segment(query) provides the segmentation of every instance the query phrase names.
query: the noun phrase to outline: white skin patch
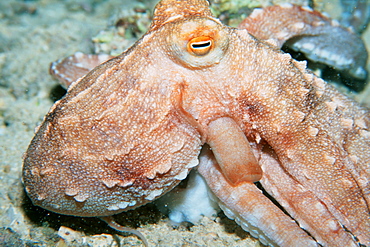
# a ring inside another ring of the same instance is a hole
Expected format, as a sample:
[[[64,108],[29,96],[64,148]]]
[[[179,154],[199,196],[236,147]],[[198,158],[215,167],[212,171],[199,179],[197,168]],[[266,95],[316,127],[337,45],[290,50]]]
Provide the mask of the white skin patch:
[[[151,191],[149,195],[145,197],[145,199],[150,200],[152,200],[158,196],[162,194],[163,190],[164,189],[157,189],[159,190],[155,190]]]

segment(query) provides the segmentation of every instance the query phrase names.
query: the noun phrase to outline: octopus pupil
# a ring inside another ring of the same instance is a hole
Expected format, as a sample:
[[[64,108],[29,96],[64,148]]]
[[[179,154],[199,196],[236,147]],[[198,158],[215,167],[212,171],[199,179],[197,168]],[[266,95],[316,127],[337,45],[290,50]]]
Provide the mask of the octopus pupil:
[[[205,48],[211,46],[211,42],[209,41],[205,41],[207,42],[199,42],[191,44],[192,48],[194,49]]]

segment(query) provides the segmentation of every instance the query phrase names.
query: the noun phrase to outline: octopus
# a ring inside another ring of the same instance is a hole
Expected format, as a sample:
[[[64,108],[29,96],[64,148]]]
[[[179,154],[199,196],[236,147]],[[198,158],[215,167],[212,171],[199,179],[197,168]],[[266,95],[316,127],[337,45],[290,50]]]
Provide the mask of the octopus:
[[[277,42],[257,38],[245,29],[228,27],[213,16],[206,0],[162,0],[157,4],[149,31],[130,48],[116,58],[78,54],[65,60],[65,65],[87,57],[90,64],[76,66],[81,69],[61,78],[69,87],[66,95],[53,106],[39,127],[24,156],[23,179],[26,192],[34,204],[60,214],[91,217],[104,217],[111,225],[115,225],[107,217],[148,203],[170,191],[196,167],[217,199],[220,206],[226,214],[263,243],[272,246],[370,246],[370,111],[341,93],[308,70],[305,62],[299,62],[281,51]],[[61,71],[66,67],[53,64],[53,69]],[[294,28],[305,27],[300,23]]]

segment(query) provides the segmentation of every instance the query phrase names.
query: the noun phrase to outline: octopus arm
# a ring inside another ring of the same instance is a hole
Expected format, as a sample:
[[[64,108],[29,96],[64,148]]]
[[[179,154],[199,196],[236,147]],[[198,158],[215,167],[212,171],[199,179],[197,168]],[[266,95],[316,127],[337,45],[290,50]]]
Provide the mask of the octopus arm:
[[[72,83],[77,81],[84,76],[93,69],[99,65],[114,57],[104,54],[96,55],[88,54],[84,54],[80,52],[76,52],[76,53],[63,59],[60,59],[56,61],[51,63],[49,70],[50,74],[56,79],[57,79],[62,86],[67,89]]]
[[[364,43],[359,35],[341,26],[336,22],[322,15],[320,12],[294,5],[284,5],[280,6],[272,6],[261,9],[257,9],[239,25],[239,29],[246,29],[250,33],[258,38],[269,42],[281,48],[285,42],[292,49],[303,53],[311,60],[332,66],[343,73],[348,75],[361,81],[363,85],[357,85],[360,90],[364,87],[364,81],[367,77],[366,65],[368,54]]]
[[[285,214],[265,196],[262,193],[253,183],[246,182],[233,186],[223,174],[214,157],[212,152],[208,148],[204,148],[201,154],[198,169],[199,173],[204,177],[209,187],[219,200],[219,204],[227,216],[232,219],[235,219],[237,223],[241,225],[244,230],[249,232],[255,237],[259,238],[261,242],[269,246],[317,246],[316,242],[287,215]]]
[[[315,195],[311,190],[289,175],[280,164],[276,155],[269,147],[265,147],[259,158],[259,163],[264,171],[265,173],[263,178],[260,182],[263,187],[286,211],[294,219],[299,222],[299,226],[309,232],[315,239],[319,243],[324,246],[357,246],[352,235],[347,232],[328,208],[327,204]]]

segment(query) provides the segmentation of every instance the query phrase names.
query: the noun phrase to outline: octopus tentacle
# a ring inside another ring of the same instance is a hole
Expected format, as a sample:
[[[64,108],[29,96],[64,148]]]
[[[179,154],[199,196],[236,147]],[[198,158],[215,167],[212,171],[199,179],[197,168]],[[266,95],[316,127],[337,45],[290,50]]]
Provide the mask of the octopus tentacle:
[[[120,232],[130,233],[135,235],[142,240],[145,246],[148,247],[149,245],[147,240],[143,234],[139,231],[132,228],[126,227],[124,227],[115,222],[112,216],[106,216],[102,217],[98,217],[105,222],[113,229]]]
[[[311,60],[332,66],[338,70],[358,80],[365,80],[367,77],[366,65],[368,54],[365,46],[360,36],[353,32],[339,25],[338,22],[332,20],[318,12],[298,6],[290,5],[284,5],[282,6],[272,6],[262,9],[257,9],[239,25],[239,29],[245,29],[250,33],[258,38],[280,47],[286,42],[288,46],[294,50],[302,52]],[[334,39],[336,42],[327,43]]]
[[[280,164],[276,155],[270,148],[264,148],[264,149],[259,158],[259,163],[264,171],[266,172],[260,182],[267,192],[280,203],[283,208],[298,222],[300,226],[309,232],[321,244],[325,246],[358,246],[353,240],[353,236],[346,231],[334,215],[329,210],[326,203],[319,199],[313,192],[286,173]],[[273,174],[279,174],[282,175],[278,178]]]
[[[54,62],[50,65],[49,71],[52,76],[59,81],[62,86],[67,89],[71,84],[84,76],[94,68],[106,61],[114,57],[109,55],[104,54],[96,55],[84,54],[80,52],[76,52],[76,53],[63,59],[58,60]]]
[[[250,232],[252,236],[259,238],[262,243],[271,246],[317,246],[316,242],[289,217],[285,214],[268,199],[262,193],[254,184],[249,182],[241,183],[236,186],[230,184],[219,167],[210,149],[204,148],[201,154],[198,169],[199,173],[204,177],[208,185],[212,191],[220,201],[219,204],[228,217],[236,220],[244,230]]]

